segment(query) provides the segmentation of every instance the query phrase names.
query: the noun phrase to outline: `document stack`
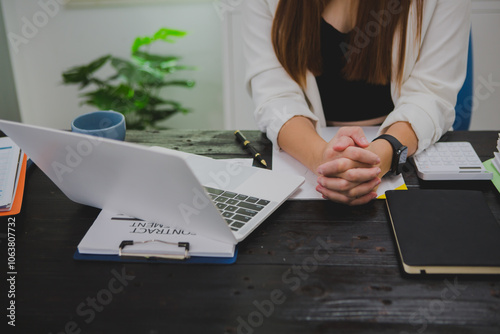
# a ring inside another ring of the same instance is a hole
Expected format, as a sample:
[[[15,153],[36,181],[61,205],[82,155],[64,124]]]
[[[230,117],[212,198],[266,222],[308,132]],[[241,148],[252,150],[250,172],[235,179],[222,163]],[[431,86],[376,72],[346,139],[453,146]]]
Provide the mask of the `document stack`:
[[[26,160],[25,156],[19,147],[8,137],[0,138],[0,215],[7,215],[19,213],[22,200],[22,195],[24,188],[24,181],[26,164]]]
[[[498,173],[500,173],[500,136],[500,132],[499,134],[499,138],[497,141],[497,152],[494,152],[494,158],[492,161],[492,163]]]
[[[492,181],[497,190],[500,192],[500,138],[500,132],[498,135],[499,137],[497,141],[496,153],[495,151],[494,153],[494,157],[491,159],[484,162],[483,164],[487,170],[493,174],[493,178]]]

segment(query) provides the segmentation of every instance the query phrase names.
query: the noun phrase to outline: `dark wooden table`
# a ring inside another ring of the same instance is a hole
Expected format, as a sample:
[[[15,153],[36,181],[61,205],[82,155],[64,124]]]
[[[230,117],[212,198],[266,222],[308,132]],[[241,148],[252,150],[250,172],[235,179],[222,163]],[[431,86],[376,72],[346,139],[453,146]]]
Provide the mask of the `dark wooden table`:
[[[410,277],[402,273],[396,253],[384,201],[378,200],[362,207],[349,207],[325,201],[288,201],[239,246],[237,262],[232,265],[143,264],[75,261],[72,256],[78,244],[98,214],[99,210],[74,203],[65,197],[35,165],[28,174],[22,213],[15,217],[16,250],[15,309],[16,330],[21,333],[351,333],[500,333],[500,278],[496,276],[428,276]],[[159,145],[218,158],[248,157],[229,131],[168,130],[159,132],[128,132],[126,140],[148,145]],[[483,191],[493,213],[500,221],[500,195],[489,181],[427,182],[419,180],[411,168],[404,175],[409,188],[477,189]],[[496,144],[497,132],[455,132],[445,135],[444,140],[471,142],[481,158],[485,160],[492,157]],[[271,143],[258,132],[246,132],[247,136],[270,161]],[[2,235],[2,257],[6,254],[6,238]],[[2,224],[2,233],[6,233],[6,224]]]

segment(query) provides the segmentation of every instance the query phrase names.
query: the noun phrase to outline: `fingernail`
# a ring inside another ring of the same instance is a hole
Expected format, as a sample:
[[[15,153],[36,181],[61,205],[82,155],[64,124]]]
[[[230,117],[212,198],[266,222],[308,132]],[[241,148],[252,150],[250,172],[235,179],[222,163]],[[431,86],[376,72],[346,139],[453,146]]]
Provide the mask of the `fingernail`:
[[[377,175],[381,173],[381,169],[379,168],[377,168],[377,172],[376,173]]]
[[[318,168],[317,172],[319,173],[317,174],[323,175],[323,170],[319,168]]]
[[[324,187],[324,178],[322,177],[318,177],[317,181],[319,185],[322,185],[320,186]]]

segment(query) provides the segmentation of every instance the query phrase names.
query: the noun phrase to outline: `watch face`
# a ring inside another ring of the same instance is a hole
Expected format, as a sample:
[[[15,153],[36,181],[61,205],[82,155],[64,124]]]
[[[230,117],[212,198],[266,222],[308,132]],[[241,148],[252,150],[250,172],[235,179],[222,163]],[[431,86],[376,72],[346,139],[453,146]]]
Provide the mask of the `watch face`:
[[[407,147],[403,146],[400,150],[399,160],[399,164],[405,164],[407,160],[408,151]]]
[[[408,150],[406,146],[403,146],[399,148],[396,153],[399,158],[396,166],[394,166],[394,172],[397,176],[399,174],[403,171],[403,167],[407,160]]]

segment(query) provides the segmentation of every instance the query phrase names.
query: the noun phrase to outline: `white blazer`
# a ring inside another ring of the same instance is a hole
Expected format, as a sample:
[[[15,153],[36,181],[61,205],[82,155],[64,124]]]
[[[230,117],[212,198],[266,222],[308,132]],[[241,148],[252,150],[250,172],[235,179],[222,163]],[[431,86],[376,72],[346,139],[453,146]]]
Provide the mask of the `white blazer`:
[[[408,28],[405,64],[400,94],[393,79],[391,83],[392,97],[395,107],[381,126],[381,134],[390,125],[399,121],[410,122],[419,140],[417,153],[434,143],[447,131],[451,128],[455,118],[455,106],[458,93],[463,84],[466,74],[470,22],[471,0],[425,0],[424,4],[421,41],[416,41],[416,26],[415,3],[412,7]],[[275,148],[279,148],[277,141],[278,134],[282,126],[292,117],[302,115],[314,121],[317,127],[325,127],[326,123],[319,92],[314,75],[310,71],[307,75],[307,87],[306,92],[288,75],[276,57],[271,40],[271,30],[273,19],[279,0],[244,0],[244,23],[243,34],[246,65],[246,84],[256,106],[254,114],[259,129],[266,133]],[[397,63],[398,57],[398,37],[396,37],[393,55],[393,69]]]

